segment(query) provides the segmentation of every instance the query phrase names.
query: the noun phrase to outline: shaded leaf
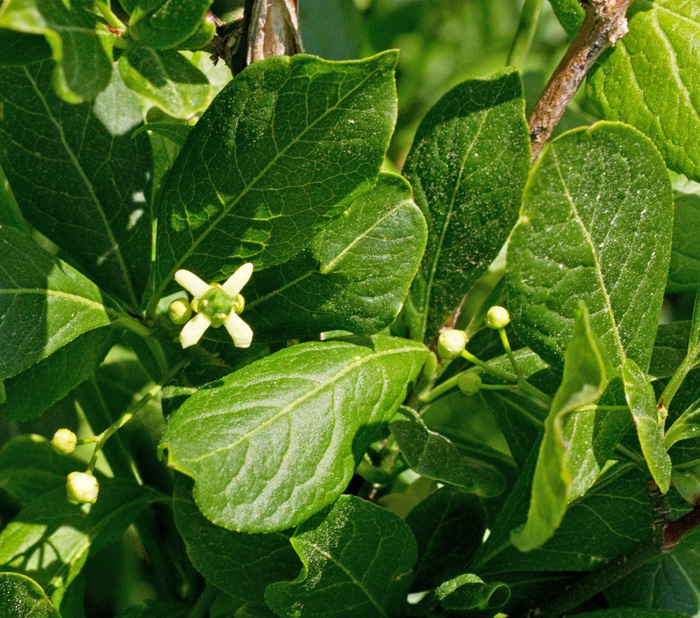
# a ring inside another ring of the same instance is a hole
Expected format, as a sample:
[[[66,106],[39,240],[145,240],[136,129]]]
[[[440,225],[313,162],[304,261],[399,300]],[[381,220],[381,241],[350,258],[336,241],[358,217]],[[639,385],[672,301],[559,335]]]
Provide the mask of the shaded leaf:
[[[576,419],[576,411],[597,401],[605,389],[606,381],[603,360],[596,344],[586,309],[582,305],[577,316],[574,335],[566,349],[562,382],[552,402],[551,410],[545,421],[545,432],[540,448],[534,475],[531,500],[526,523],[512,533],[511,538],[514,545],[523,552],[540,546],[553,535],[565,513],[571,486],[576,469],[570,467],[576,464],[581,452],[586,453],[593,450],[588,432],[577,431],[576,423],[585,419]]]
[[[246,305],[244,317],[253,329],[255,342],[284,341],[330,330],[345,330],[358,334],[372,334],[389,325],[399,312],[425,247],[426,228],[423,215],[411,200],[410,186],[398,176],[383,173],[373,188],[356,198],[342,216],[334,220],[312,240],[309,249],[281,265],[256,274],[245,289]]]
[[[696,194],[678,195],[675,200],[675,207],[671,258],[666,292],[671,293],[696,291],[700,285],[700,247],[696,241],[700,233],[700,195]]]
[[[291,618],[298,616],[310,617],[331,615],[337,618],[353,618],[360,615],[364,618],[402,616],[412,574],[411,569],[416,559],[416,544],[410,529],[397,515],[354,496],[344,495],[334,504],[301,524],[290,541],[305,565],[294,582],[280,582],[269,586],[265,596],[267,602],[279,616]]]
[[[598,335],[609,362],[618,369],[628,355],[644,372],[648,368],[659,318],[670,254],[673,201],[666,169],[653,144],[636,130],[620,124],[599,123],[590,128],[577,129],[562,135],[547,147],[533,169],[525,191],[520,220],[509,242],[507,273],[511,313],[516,332],[524,342],[551,364],[561,366],[564,346],[573,333],[573,317],[578,303],[582,300],[590,310],[592,330]]]
[[[91,103],[78,106],[64,103],[50,92],[50,62],[43,62],[26,67],[0,70],[0,105],[4,111],[0,118],[0,162],[13,190],[22,212],[29,222],[63,249],[104,289],[121,297],[134,307],[138,305],[147,280],[150,264],[152,231],[150,206],[152,155],[146,136],[130,139],[131,131],[143,121],[138,96],[125,87],[116,71],[108,88]]]
[[[132,5],[129,32],[137,40],[156,49],[169,49],[187,41],[200,28],[206,17],[207,11],[212,0],[190,0],[183,2],[176,0],[141,0],[137,3],[127,2]]]
[[[591,612],[587,612],[576,614],[582,618],[688,618],[686,613],[665,610],[648,610],[628,608],[614,608],[612,609]]]
[[[51,49],[43,37],[5,29],[0,29],[0,67],[15,66],[25,65],[42,60],[47,59],[51,57]]]
[[[50,46],[55,66],[51,82],[59,95],[71,104],[92,99],[108,85],[112,71],[112,36],[91,12],[92,2],[83,0],[67,5],[59,0],[6,0],[0,8],[0,27],[30,34],[43,35]]]
[[[171,142],[177,147],[177,153],[184,144],[192,126],[186,123],[172,122],[150,122],[137,129],[132,135],[132,138],[143,132],[149,132],[154,133],[165,138]],[[175,157],[172,158],[173,162]]]
[[[12,377],[48,356],[86,332],[110,323],[109,310],[103,305],[100,292],[94,284],[70,266],[42,250],[30,240],[11,228],[4,226],[0,228],[0,347],[3,351],[0,361],[0,380]]]
[[[264,604],[264,592],[269,583],[293,579],[298,572],[300,566],[299,559],[291,545],[289,533],[281,532],[253,535],[231,531],[217,526],[204,517],[191,498],[192,482],[182,476],[178,481],[173,499],[175,522],[187,548],[187,553],[194,566],[207,580],[225,592],[241,607],[248,602]]]
[[[451,441],[439,434],[428,429],[423,420],[411,408],[401,407],[401,413],[391,421],[390,429],[404,457],[411,468],[420,475],[435,480],[453,485],[465,491],[488,497],[497,496],[506,489],[505,479],[499,470],[486,463],[463,456]]]
[[[30,578],[14,573],[0,573],[0,618],[48,618],[60,618],[59,613],[51,603],[40,586]]]
[[[376,336],[352,343],[340,341],[308,343],[287,348],[244,367],[215,384],[197,391],[171,416],[161,442],[161,448],[168,449],[168,464],[195,479],[194,500],[210,521],[230,529],[259,533],[286,529],[304,520],[339,496],[348,484],[355,468],[380,429],[384,427],[405,397],[408,383],[416,377],[429,351],[421,345],[407,340]]]
[[[428,243],[422,264],[411,290],[407,313],[413,339],[430,340],[459,303],[460,299],[486,270],[501,248],[517,219],[517,214],[529,166],[530,152],[521,81],[518,73],[510,70],[484,79],[467,81],[453,89],[434,106],[421,123],[403,172],[413,186],[415,199],[428,221]]]
[[[463,574],[449,581],[445,582],[435,590],[436,599],[444,609],[453,610],[488,609],[499,608],[506,604],[510,596],[510,591],[507,585],[500,583],[487,584],[479,576],[472,574]]]
[[[225,278],[244,262],[253,262],[258,269],[284,262],[305,247],[316,232],[344,209],[350,200],[375,182],[396,116],[396,102],[393,81],[396,52],[387,52],[360,62],[334,63],[303,55],[270,58],[250,65],[222,90],[191,132],[165,182],[160,203],[154,302],[166,291],[176,270],[184,267],[209,282]]]
[[[153,102],[166,113],[176,118],[187,118],[207,107],[212,99],[212,88],[206,76],[183,55],[173,50],[158,51],[144,45],[131,45],[120,58],[118,64],[119,71],[126,85],[137,93]]]

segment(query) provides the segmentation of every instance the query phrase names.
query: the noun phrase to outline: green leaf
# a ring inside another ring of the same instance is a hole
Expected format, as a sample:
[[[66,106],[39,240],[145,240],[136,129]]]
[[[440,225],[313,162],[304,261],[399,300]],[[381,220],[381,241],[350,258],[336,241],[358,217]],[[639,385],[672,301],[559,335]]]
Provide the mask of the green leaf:
[[[688,614],[680,612],[665,610],[650,610],[627,608],[615,608],[611,609],[591,612],[585,612],[576,615],[582,618],[687,618]]]
[[[172,284],[172,277],[178,268],[186,268],[207,281],[223,280],[245,261],[252,261],[259,270],[285,261],[303,249],[320,229],[343,210],[354,197],[374,184],[395,122],[396,104],[393,76],[397,53],[387,52],[363,61],[335,63],[303,55],[270,58],[250,65],[222,90],[191,132],[163,187],[158,228],[154,303]]]
[[[573,38],[579,29],[585,16],[585,12],[578,0],[549,0],[552,7],[557,18],[570,38]]]
[[[332,60],[342,60],[356,58],[361,55],[366,26],[363,20],[363,14],[358,6],[345,0],[306,0],[298,4],[299,14],[299,21],[302,26],[304,48],[308,53]]]
[[[541,545],[552,536],[564,516],[572,482],[572,474],[578,471],[572,468],[587,453],[593,451],[592,437],[587,431],[580,431],[576,424],[592,424],[585,414],[580,416],[575,413],[581,408],[595,403],[603,393],[606,385],[605,371],[602,357],[597,347],[586,308],[581,306],[577,315],[574,334],[566,349],[562,382],[553,400],[550,412],[545,422],[545,432],[540,448],[534,475],[530,506],[526,523],[512,533],[511,538],[514,545],[522,551],[528,551]]]
[[[443,436],[428,429],[421,417],[408,407],[401,407],[401,414],[396,416],[390,424],[390,429],[404,457],[411,468],[419,474],[428,478],[453,485],[463,490],[486,497],[493,497],[502,493],[506,487],[505,479],[499,470],[486,463],[463,456],[451,441]]]
[[[47,59],[51,57],[51,49],[43,37],[5,29],[0,29],[0,67],[17,66],[24,65]]]
[[[412,589],[418,591],[434,589],[443,582],[465,571],[482,542],[486,528],[486,513],[482,502],[478,497],[444,486],[429,496],[410,511],[405,520],[416,538],[418,550],[418,561],[415,568],[415,578]]]
[[[666,292],[671,293],[696,291],[700,285],[700,247],[696,241],[700,232],[700,194],[686,194],[676,196],[675,205],[671,258]]]
[[[658,329],[648,374],[656,378],[666,378],[672,376],[687,354],[690,329],[690,321],[680,321],[667,324],[661,324]]]
[[[50,46],[55,66],[51,82],[57,93],[67,102],[74,103],[90,100],[107,87],[112,73],[112,48],[114,36],[110,34],[91,12],[93,3],[89,0],[79,0],[68,6],[59,0],[6,0],[0,8],[0,28],[6,28],[28,34],[43,35]]]
[[[150,122],[137,129],[132,135],[132,138],[144,132],[154,133],[165,138],[171,142],[177,147],[177,152],[183,146],[192,127],[188,124],[183,122]]]
[[[6,570],[22,573],[32,577],[43,587],[55,603],[59,604],[65,589],[80,571],[90,551],[95,552],[117,539],[147,505],[160,498],[160,494],[144,487],[118,479],[102,479],[99,498],[94,505],[87,506],[73,505],[66,499],[65,487],[50,491],[28,505],[6,527],[0,534],[0,565]]]
[[[246,304],[244,319],[252,326],[255,342],[285,341],[331,330],[344,330],[359,334],[371,334],[379,331],[393,322],[401,308],[425,247],[426,227],[423,215],[411,200],[411,188],[401,177],[383,173],[374,187],[354,200],[342,216],[334,220],[312,240],[309,248],[286,263],[255,274],[245,290]]]
[[[28,503],[47,491],[64,487],[67,475],[81,466],[82,462],[71,456],[58,455],[53,450],[48,440],[42,436],[27,434],[23,434],[15,437],[4,444],[0,452],[0,487],[23,503]]]
[[[654,480],[664,494],[668,492],[671,478],[671,461],[664,443],[664,425],[665,417],[660,417],[660,411],[656,404],[654,391],[647,377],[633,360],[627,358],[622,367],[622,376],[624,383],[626,398],[635,423],[640,444],[648,466]]]
[[[428,221],[428,243],[421,267],[411,290],[408,314],[412,337],[418,340],[430,340],[457,306],[460,300],[486,270],[501,248],[516,221],[530,160],[529,131],[524,114],[525,106],[520,78],[516,71],[509,70],[484,79],[464,82],[449,92],[434,106],[421,123],[403,172],[413,186],[416,201]]]
[[[487,584],[479,576],[472,574],[463,574],[440,585],[435,591],[436,599],[443,608],[449,610],[493,609],[501,607],[507,603],[510,597],[510,591],[507,585],[500,583]]]
[[[84,333],[49,356],[16,376],[5,381],[6,399],[0,406],[0,414],[4,414],[8,420],[19,421],[26,421],[37,417],[79,385],[93,375],[115,341],[115,330],[106,326]]]
[[[183,2],[176,0],[140,0],[131,13],[129,32],[136,40],[156,49],[169,49],[175,47],[184,42],[198,30],[205,19],[212,0],[190,0]]]
[[[48,599],[39,585],[31,579],[22,575],[14,573],[0,573],[0,618],[60,618],[59,613]]]
[[[344,495],[330,507],[301,524],[290,541],[305,565],[294,582],[280,582],[269,586],[265,596],[267,602],[280,617],[291,618],[302,615],[308,617],[331,615],[335,618],[385,618],[403,615],[405,600],[412,575],[411,568],[416,560],[416,543],[408,526],[396,515],[387,510],[354,496]]]
[[[408,383],[416,377],[428,353],[421,344],[401,339],[377,336],[352,342],[336,341],[303,344],[284,349],[251,364],[191,396],[170,418],[160,446],[168,450],[168,464],[195,479],[194,499],[201,511],[217,525],[248,532],[267,532],[286,529],[302,521],[337,498],[348,484],[355,468],[380,429],[384,428],[405,397]]]
[[[264,593],[268,584],[283,580],[291,580],[298,572],[300,565],[299,560],[290,543],[289,533],[278,532],[262,535],[252,535],[230,531],[212,524],[199,510],[193,501],[191,493],[192,483],[183,476],[177,482],[173,500],[175,523],[185,543],[188,556],[197,570],[210,582],[231,597],[241,606],[248,602],[264,604]]]
[[[138,96],[125,87],[116,71],[108,88],[91,103],[78,106],[64,103],[50,92],[50,67],[47,61],[27,67],[0,70],[0,105],[4,111],[0,118],[0,162],[22,211],[29,222],[63,249],[104,289],[117,295],[136,307],[144,290],[150,266],[152,234],[150,206],[152,155],[146,136],[131,140],[131,131],[143,122]]]
[[[100,292],[96,286],[73,268],[42,250],[33,242],[11,228],[2,226],[0,230],[0,349],[4,350],[0,358],[0,380],[14,376],[53,353],[86,332],[110,323],[109,310],[103,305]]]
[[[669,448],[678,441],[700,437],[700,401],[694,403],[691,407],[684,411],[668,430],[664,441],[667,448]]]
[[[134,606],[129,607],[126,612],[120,614],[118,618],[187,618],[192,607],[184,603],[171,601],[147,600],[144,605]]]
[[[700,180],[700,143],[691,137],[700,133],[700,117],[698,113],[700,98],[700,61],[695,44],[700,26],[700,4],[686,0],[635,0],[628,14],[628,33],[618,42],[613,50],[602,58],[588,78],[587,92],[607,119],[628,122],[650,137],[658,147],[670,168],[695,180]]]
[[[636,130],[621,124],[599,123],[590,128],[577,129],[562,135],[547,147],[533,169],[525,191],[520,220],[509,242],[507,264],[510,307],[516,334],[530,347],[552,365],[561,366],[564,346],[573,333],[573,316],[579,301],[583,299],[590,312],[592,329],[598,335],[608,360],[618,369],[629,355],[643,371],[648,368],[659,318],[670,254],[673,202],[668,175],[662,160],[651,142]]]
[[[174,50],[158,51],[144,45],[131,45],[119,59],[118,67],[125,84],[131,89],[150,100],[166,113],[176,118],[187,118],[207,107],[212,99],[212,88],[206,76],[186,58],[180,53]]]

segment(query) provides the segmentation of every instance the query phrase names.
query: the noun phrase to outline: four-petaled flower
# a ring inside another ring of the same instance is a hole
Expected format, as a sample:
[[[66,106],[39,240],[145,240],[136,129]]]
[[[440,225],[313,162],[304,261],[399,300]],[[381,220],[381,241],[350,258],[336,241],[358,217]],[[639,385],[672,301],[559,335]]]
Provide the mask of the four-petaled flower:
[[[174,280],[194,296],[191,305],[197,315],[186,323],[180,334],[180,339],[183,349],[196,344],[209,326],[218,327],[223,324],[231,336],[236,347],[245,348],[250,346],[253,336],[252,329],[237,315],[242,312],[245,303],[240,291],[250,278],[254,268],[251,263],[246,263],[237,269],[223,285],[219,284],[209,285],[188,270],[179,270],[175,273]]]

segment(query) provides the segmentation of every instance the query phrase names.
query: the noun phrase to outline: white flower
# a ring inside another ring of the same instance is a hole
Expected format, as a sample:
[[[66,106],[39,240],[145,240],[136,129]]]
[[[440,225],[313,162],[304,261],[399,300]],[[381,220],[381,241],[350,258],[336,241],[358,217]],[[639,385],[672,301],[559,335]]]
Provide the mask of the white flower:
[[[72,472],[67,476],[66,488],[66,492],[68,500],[74,503],[79,504],[87,503],[94,504],[97,500],[99,489],[99,485],[97,480],[91,473],[76,472]]]
[[[174,280],[193,295],[192,306],[196,314],[182,329],[180,336],[181,347],[186,348],[197,343],[209,326],[218,327],[223,324],[231,336],[236,347],[245,348],[250,346],[253,336],[252,329],[237,315],[243,311],[245,301],[239,292],[252,276],[253,268],[252,263],[246,263],[237,269],[223,285],[217,284],[209,285],[188,270],[179,270],[175,273]]]

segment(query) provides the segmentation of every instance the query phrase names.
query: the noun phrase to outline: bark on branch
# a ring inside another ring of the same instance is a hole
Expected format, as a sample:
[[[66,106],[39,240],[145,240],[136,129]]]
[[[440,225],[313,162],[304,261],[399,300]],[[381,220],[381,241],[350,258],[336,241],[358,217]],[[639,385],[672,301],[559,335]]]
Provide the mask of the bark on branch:
[[[613,45],[627,33],[626,12],[632,0],[579,0],[586,11],[585,19],[580,29],[547,85],[543,93],[530,114],[529,122],[532,148],[532,163],[536,160],[545,144],[586,75],[603,51]]]

